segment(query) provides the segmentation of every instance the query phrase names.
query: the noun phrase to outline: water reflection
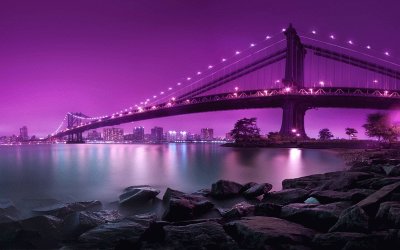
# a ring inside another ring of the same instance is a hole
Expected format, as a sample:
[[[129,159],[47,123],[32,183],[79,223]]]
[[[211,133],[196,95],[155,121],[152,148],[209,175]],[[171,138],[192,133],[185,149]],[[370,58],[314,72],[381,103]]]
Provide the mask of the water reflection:
[[[0,147],[0,198],[51,198],[77,200],[97,199],[105,201],[113,201],[117,199],[123,188],[133,185],[149,184],[160,188],[164,190],[169,187],[189,192],[209,186],[218,179],[228,179],[243,183],[251,181],[260,182],[268,182],[273,184],[275,190],[280,190],[282,179],[299,177],[305,175],[341,170],[344,168],[344,163],[334,152],[325,150],[299,149],[237,149],[221,147],[214,144],[176,144],[154,145],[47,145],[12,147]]]

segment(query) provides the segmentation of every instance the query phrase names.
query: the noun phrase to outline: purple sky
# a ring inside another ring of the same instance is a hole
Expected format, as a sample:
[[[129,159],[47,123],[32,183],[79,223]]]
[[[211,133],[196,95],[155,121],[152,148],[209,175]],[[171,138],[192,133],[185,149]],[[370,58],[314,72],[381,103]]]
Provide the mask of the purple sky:
[[[339,37],[369,44],[375,48],[390,51],[393,57],[400,57],[398,26],[400,20],[398,15],[399,5],[396,1],[282,1],[184,0],[112,0],[106,1],[98,0],[38,1],[1,0],[0,5],[0,78],[1,94],[0,117],[0,135],[18,134],[19,126],[28,125],[29,133],[44,136],[54,131],[68,111],[79,111],[92,116],[110,114],[140,101],[166,88],[172,83],[239,49],[248,47],[250,42],[262,40],[267,34],[275,33],[291,22],[300,30],[310,30],[314,28],[326,34],[333,32]],[[262,133],[279,130],[281,111],[276,109],[261,109],[197,114],[151,120],[125,125],[126,130],[142,124],[148,132],[151,127],[157,125],[176,130],[188,129],[198,133],[201,127],[214,127],[216,135],[223,135],[230,130],[237,119],[244,117],[257,116]],[[360,127],[369,111],[320,109],[308,111],[306,117],[306,131],[312,137],[316,136],[318,130],[323,127],[331,128],[335,136],[344,137],[344,128],[348,126],[359,128],[361,135],[365,134]]]

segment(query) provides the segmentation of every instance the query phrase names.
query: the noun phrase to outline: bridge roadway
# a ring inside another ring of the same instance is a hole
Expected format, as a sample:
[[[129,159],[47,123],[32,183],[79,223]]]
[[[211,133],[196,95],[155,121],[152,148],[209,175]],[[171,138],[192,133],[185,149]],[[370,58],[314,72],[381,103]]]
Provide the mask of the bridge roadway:
[[[69,134],[80,133],[89,130],[109,126],[119,125],[125,123],[149,119],[204,112],[246,109],[265,108],[282,108],[285,103],[290,102],[301,105],[307,109],[318,108],[352,108],[369,109],[388,110],[396,107],[400,107],[400,92],[394,91],[387,91],[380,89],[346,88],[332,87],[324,87],[320,88],[307,88],[298,90],[288,89],[279,89],[240,91],[236,93],[225,93],[198,97],[194,98],[178,100],[160,104],[140,110],[129,111],[116,115],[97,120],[69,129],[64,130],[52,136],[55,137],[62,137]]]

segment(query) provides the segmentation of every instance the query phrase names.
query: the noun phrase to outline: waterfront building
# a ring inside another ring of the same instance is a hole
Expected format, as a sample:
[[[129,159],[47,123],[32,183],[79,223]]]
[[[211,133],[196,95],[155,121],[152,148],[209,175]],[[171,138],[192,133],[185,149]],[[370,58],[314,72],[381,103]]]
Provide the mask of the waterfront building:
[[[97,130],[91,130],[93,131],[89,131],[87,135],[87,140],[96,141],[103,139],[101,137],[101,133],[96,131]]]
[[[103,131],[103,137],[104,141],[107,141],[120,142],[124,140],[124,133],[122,128],[104,128]]]
[[[213,133],[213,129],[211,128],[205,128],[201,129],[201,140],[207,141],[208,140],[213,140],[214,136]]]
[[[166,139],[168,142],[172,142],[177,140],[177,132],[175,131],[168,131],[166,134]]]
[[[29,140],[28,131],[27,127],[26,126],[22,126],[24,127],[20,128],[20,139],[26,141],[24,140]]]
[[[164,137],[163,132],[163,128],[161,127],[155,127],[151,129],[151,141],[155,143],[158,143],[163,141]]]
[[[140,127],[134,127],[133,132],[133,136],[132,140],[137,142],[141,142],[145,141],[145,138],[144,127],[138,126]]]

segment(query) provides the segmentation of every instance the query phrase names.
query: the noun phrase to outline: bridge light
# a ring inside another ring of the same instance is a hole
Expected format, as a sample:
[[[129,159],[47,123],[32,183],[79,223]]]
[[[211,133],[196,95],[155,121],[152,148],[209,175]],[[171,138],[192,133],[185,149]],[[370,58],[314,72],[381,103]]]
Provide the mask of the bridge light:
[[[156,94],[155,96],[154,94],[153,98],[157,98]],[[141,104],[142,104],[142,103],[141,102]]]
[[[239,55],[241,52],[240,51],[236,51],[235,54],[235,55]]]
[[[197,75],[201,75],[202,72],[198,71],[197,74]]]
[[[280,83],[280,80],[276,80],[275,83]]]
[[[174,97],[172,97],[171,100],[174,101],[177,99]]]
[[[264,90],[264,93],[267,94],[268,94],[268,90]]]
[[[286,87],[285,90],[286,92],[290,92],[291,90],[291,88],[290,87]]]
[[[226,58],[222,58],[222,62],[225,62],[227,59]]]
[[[298,132],[297,131],[297,129],[293,128],[291,131],[294,133]]]
[[[214,66],[210,65],[209,64],[208,69],[212,69],[213,67]]]
[[[152,106],[152,109],[156,109],[156,106]]]
[[[313,93],[313,89],[311,87],[309,90],[311,94]]]
[[[298,137],[300,137],[300,134],[298,133],[295,135]]]
[[[236,97],[237,97],[237,93],[232,94]]]
[[[375,79],[374,81],[373,79],[373,83],[378,83],[378,80]]]
[[[271,39],[271,36],[267,35],[266,37],[266,41],[267,40]]]
[[[351,40],[349,40],[348,43],[352,45],[353,45],[353,41]]]
[[[386,96],[388,95],[388,91],[386,89],[384,92],[385,97]]]
[[[322,87],[323,85],[324,87],[325,83],[324,81],[320,81],[319,83]]]
[[[185,101],[188,103],[190,103],[190,100],[188,99]]]
[[[367,49],[371,49],[371,46],[367,45],[366,47]]]
[[[179,82],[178,81],[177,86],[180,86],[181,84],[181,82]]]
[[[172,89],[172,87],[169,87],[168,90],[171,91]]]
[[[330,35],[331,40],[332,39],[335,39],[335,36],[334,35]]]
[[[312,30],[311,33],[315,35],[317,32],[314,30]]]
[[[161,93],[160,91],[160,95],[163,95],[164,94],[163,90]]]
[[[285,32],[287,30],[284,28],[283,27],[282,32]]]
[[[236,90],[234,91],[238,91],[239,88],[237,87],[233,88]]]
[[[185,78],[189,81],[190,79],[191,81],[191,77],[190,77]]]
[[[387,56],[390,56],[390,53],[387,51],[383,53]]]
[[[250,47],[254,47],[255,45],[256,44],[252,43],[251,42]]]

